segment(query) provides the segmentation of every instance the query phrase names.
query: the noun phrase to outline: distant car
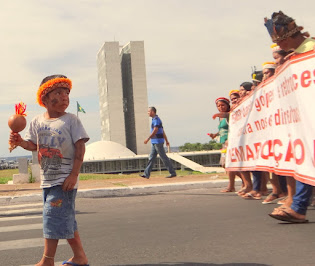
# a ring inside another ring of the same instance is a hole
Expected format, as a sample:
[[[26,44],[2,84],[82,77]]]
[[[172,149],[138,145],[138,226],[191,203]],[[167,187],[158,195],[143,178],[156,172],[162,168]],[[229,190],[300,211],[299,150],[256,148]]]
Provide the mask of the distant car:
[[[9,161],[8,164],[8,168],[10,169],[14,169],[18,168],[18,163],[15,161]]]

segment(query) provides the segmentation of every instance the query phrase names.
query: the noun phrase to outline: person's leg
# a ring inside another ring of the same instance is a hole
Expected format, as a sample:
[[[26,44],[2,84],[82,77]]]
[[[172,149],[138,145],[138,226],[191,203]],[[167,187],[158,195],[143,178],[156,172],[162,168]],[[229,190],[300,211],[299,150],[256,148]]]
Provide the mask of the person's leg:
[[[144,174],[148,179],[150,176],[150,174],[152,170],[153,165],[154,165],[157,154],[157,152],[155,146],[157,144],[152,144],[151,147],[151,152],[150,152],[148,164],[145,170],[144,169]]]
[[[268,195],[264,201],[261,203],[266,204],[274,203],[277,201],[285,197],[286,195],[287,194],[283,192],[281,187],[280,184],[280,178],[281,180],[284,179],[285,181],[285,177],[276,175],[277,174],[272,173],[272,177],[270,181],[271,181],[272,187],[272,193]],[[286,188],[286,185],[285,186]]]
[[[54,228],[54,227],[50,221],[51,220],[50,216],[52,212],[51,210],[52,206],[51,202],[54,202],[56,191],[55,193],[56,188],[44,188],[43,191],[43,232],[45,241],[44,244],[44,251],[43,256],[40,261],[35,265],[38,266],[54,266],[54,259],[58,243],[58,237],[55,237],[52,232]]]
[[[287,186],[286,176],[278,176],[279,182],[280,187],[283,194],[287,194],[288,193]]]
[[[280,186],[279,179],[278,175],[277,175],[273,173],[272,174],[272,178],[270,180],[272,187],[272,192],[273,194],[277,194],[278,195],[282,193],[281,187]]]
[[[253,191],[259,192],[261,188],[262,176],[262,172],[260,171],[252,171],[253,179]]]
[[[72,237],[71,238],[67,238],[67,240],[73,252],[73,257],[67,261],[69,261],[77,264],[84,265],[88,263],[88,260],[83,248],[81,240],[79,234],[75,217],[75,206],[76,190],[74,190],[66,193],[70,194],[68,195],[69,201],[69,209],[67,218],[68,222],[67,225],[69,233],[71,233]],[[66,264],[63,265],[67,265],[67,262]]]
[[[300,181],[296,181],[296,193],[293,198],[293,202],[291,205],[291,209],[297,213],[305,216],[307,211],[307,206],[309,205],[310,199],[312,195],[312,186],[301,182]]]
[[[287,188],[288,194],[287,199],[284,204],[285,206],[290,207],[293,201],[293,198],[296,192],[296,182],[294,178],[290,176],[287,176],[286,178],[287,184]]]
[[[293,223],[302,223],[309,222],[304,218],[306,217],[307,207],[309,205],[309,201],[311,197],[313,187],[307,184],[305,184],[299,181],[296,181],[296,193],[293,198],[293,202],[289,208],[285,206],[274,209],[270,216],[278,220],[285,221]]]
[[[34,266],[54,266],[54,258],[55,256],[58,243],[58,239],[45,239],[44,253],[42,259]]]
[[[72,239],[67,239],[68,242],[73,252],[74,256],[70,259],[67,261],[75,262],[73,263],[84,265],[88,263],[88,260],[83,248],[81,240],[78,231],[75,231],[74,234],[74,238]],[[68,264],[63,264],[66,265]]]
[[[268,195],[268,191],[267,184],[270,179],[270,173],[268,172],[263,172],[265,171],[261,172],[261,184],[260,191],[261,195]]]
[[[241,171],[239,172],[243,180],[244,184],[244,188],[246,192],[251,191],[253,186],[252,183],[250,175],[250,172],[248,171]]]
[[[252,191],[249,192],[242,196],[243,198],[248,199],[253,199],[251,198],[257,199],[261,199],[261,195],[259,191],[260,191],[261,186],[262,172],[260,171],[252,171],[253,179],[253,187]]]
[[[235,182],[236,172],[234,171],[228,171],[229,183],[227,187],[227,188],[221,190],[220,192],[226,193],[229,192],[234,192],[235,190]]]
[[[164,149],[164,144],[162,143],[158,144],[155,145],[156,149],[161,159],[171,175],[172,176],[176,176],[176,173],[173,167],[171,162],[167,156]]]

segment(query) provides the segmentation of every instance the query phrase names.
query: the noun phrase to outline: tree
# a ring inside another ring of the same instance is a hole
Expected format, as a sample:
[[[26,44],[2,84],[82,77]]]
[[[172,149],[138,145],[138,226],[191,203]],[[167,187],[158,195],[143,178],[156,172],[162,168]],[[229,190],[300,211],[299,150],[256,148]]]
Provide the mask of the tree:
[[[222,148],[222,144],[217,142],[213,140],[211,140],[207,143],[202,144],[200,143],[186,143],[183,145],[179,147],[179,151],[183,152],[192,151],[212,150],[218,150]]]

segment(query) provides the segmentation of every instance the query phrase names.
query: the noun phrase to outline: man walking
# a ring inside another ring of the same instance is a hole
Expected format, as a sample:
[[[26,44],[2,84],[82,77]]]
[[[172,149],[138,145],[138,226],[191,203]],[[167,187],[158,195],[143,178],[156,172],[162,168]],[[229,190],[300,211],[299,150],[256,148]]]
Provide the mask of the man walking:
[[[176,177],[176,173],[170,161],[165,152],[164,147],[164,142],[166,142],[166,144],[169,148],[169,143],[166,135],[165,134],[162,124],[162,122],[156,113],[156,108],[154,107],[149,107],[148,111],[148,115],[152,118],[151,130],[151,134],[143,143],[147,144],[151,138],[151,145],[152,143],[151,151],[148,164],[143,174],[140,175],[141,177],[149,179],[151,171],[158,153],[164,164],[170,173],[170,175],[166,177],[169,178]]]

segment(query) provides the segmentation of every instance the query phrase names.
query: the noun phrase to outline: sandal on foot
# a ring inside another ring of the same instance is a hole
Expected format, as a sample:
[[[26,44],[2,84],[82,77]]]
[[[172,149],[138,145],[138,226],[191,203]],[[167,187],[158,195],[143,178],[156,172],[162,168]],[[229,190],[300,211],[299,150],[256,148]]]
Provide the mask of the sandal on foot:
[[[286,199],[287,201],[288,196],[285,197],[277,202],[277,204],[281,205],[285,204]]]
[[[246,189],[243,188],[239,190],[234,193],[239,194],[245,192]]]
[[[67,265],[68,263],[68,265],[77,266],[89,266],[89,264],[79,264],[69,261],[65,261],[61,264],[63,265]]]
[[[279,194],[272,193],[268,195],[266,199],[261,203],[264,204],[270,204],[274,203],[279,200],[283,199],[285,197],[280,197]]]
[[[283,214],[284,215],[276,214],[269,214],[269,216],[273,218],[278,220],[287,222],[292,223],[308,223],[308,220],[304,219],[299,219],[293,216],[289,213],[284,210],[281,210]]]
[[[219,192],[224,193],[235,192],[235,189],[226,188],[222,190]]]
[[[258,200],[262,199],[259,193],[255,194],[250,193],[246,193],[243,197],[242,195],[242,198],[247,199],[253,199]]]

